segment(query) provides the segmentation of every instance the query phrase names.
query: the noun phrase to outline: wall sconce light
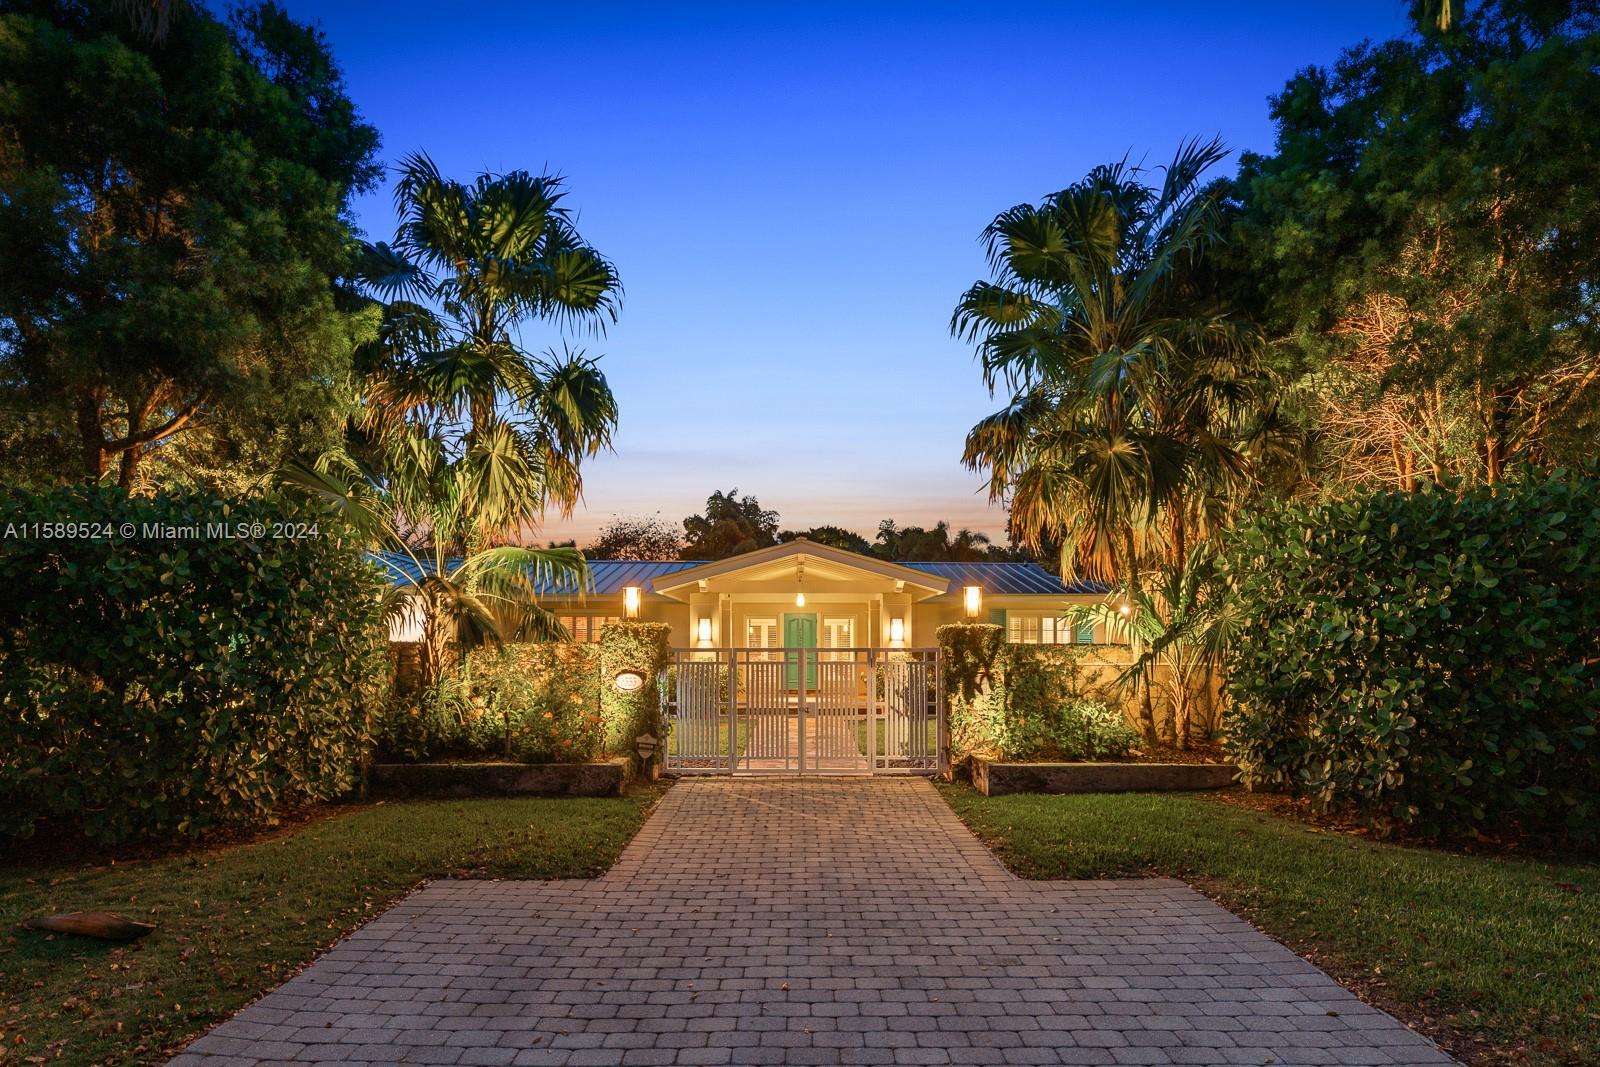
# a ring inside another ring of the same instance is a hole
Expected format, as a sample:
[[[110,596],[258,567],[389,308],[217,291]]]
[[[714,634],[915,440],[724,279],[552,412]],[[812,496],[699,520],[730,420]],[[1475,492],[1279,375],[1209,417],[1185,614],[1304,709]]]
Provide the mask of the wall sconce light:
[[[978,616],[981,609],[982,599],[982,591],[980,586],[973,585],[964,587],[964,604],[966,617],[970,620],[975,620]]]
[[[896,645],[902,644],[904,640],[904,620],[901,618],[892,618],[890,625],[890,634],[891,642]]]
[[[1132,611],[1132,607],[1128,602],[1124,602],[1119,605],[1118,610],[1122,616],[1127,617],[1131,615]]]
[[[629,586],[624,588],[624,604],[626,617],[630,619],[637,619],[641,598],[641,588],[637,586]]]
[[[794,603],[797,608],[803,608],[806,604],[806,599],[803,589],[804,567],[803,561],[797,561],[796,575],[797,579],[797,592],[795,596]]]
[[[698,640],[704,646],[709,646],[712,639],[712,625],[710,617],[701,617],[698,621]]]

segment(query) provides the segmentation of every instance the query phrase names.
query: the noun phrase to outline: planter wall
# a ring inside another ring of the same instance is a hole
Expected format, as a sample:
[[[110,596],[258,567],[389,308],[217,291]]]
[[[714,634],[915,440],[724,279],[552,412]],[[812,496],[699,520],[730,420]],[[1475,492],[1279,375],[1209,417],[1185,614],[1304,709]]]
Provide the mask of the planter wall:
[[[1100,763],[1006,763],[974,758],[972,762],[973,785],[978,791],[991,796],[1025,792],[1053,794],[1104,792],[1192,791],[1224,788],[1233,784],[1237,774],[1236,766],[1221,764]]]
[[[625,756],[597,762],[538,764],[500,763],[379,764],[372,766],[369,779],[371,791],[379,795],[455,797],[522,795],[605,796],[619,795],[630,776],[630,762]]]

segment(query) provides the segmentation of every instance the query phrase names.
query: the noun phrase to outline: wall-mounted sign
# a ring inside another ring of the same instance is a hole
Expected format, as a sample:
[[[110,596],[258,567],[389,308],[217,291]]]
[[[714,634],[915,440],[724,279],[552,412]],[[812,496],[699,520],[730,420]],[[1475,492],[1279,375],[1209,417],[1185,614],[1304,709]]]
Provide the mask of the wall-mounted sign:
[[[624,671],[617,674],[614,679],[614,685],[619,691],[627,693],[637,691],[643,687],[645,680],[641,674],[631,671]]]

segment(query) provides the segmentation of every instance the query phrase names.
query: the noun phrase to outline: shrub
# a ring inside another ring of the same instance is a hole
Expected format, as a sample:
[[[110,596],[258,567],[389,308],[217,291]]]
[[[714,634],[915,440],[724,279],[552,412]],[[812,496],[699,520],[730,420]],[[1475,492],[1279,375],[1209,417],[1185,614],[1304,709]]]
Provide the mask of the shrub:
[[[605,752],[632,755],[638,737],[646,732],[662,740],[665,730],[660,714],[660,694],[658,678],[671,664],[670,626],[663,623],[625,621],[605,624],[602,628],[599,644],[600,703],[603,722]],[[644,686],[631,692],[623,692],[612,683],[621,672],[637,672],[644,680]]]
[[[1378,493],[1343,502],[1276,507],[1233,535],[1226,569],[1245,621],[1229,668],[1227,742],[1248,783],[1302,792],[1323,807],[1355,811],[1383,825],[1401,824],[1428,835],[1462,834],[1512,823],[1595,836],[1600,777],[1596,730],[1600,700],[1600,482],[1588,476],[1560,472],[1484,489]]]
[[[436,684],[392,705],[377,734],[382,758],[415,761],[455,758],[478,759],[510,759],[525,762],[587,761],[600,751],[602,739],[596,650],[593,646],[557,643],[524,643],[474,650],[462,667],[444,674]]]
[[[999,742],[1002,755],[1007,759],[1092,760],[1128,755],[1139,739],[1123,713],[1100,702],[1086,699],[1068,699],[1030,712],[1010,714],[1002,725]]]
[[[201,491],[136,497],[111,487],[69,486],[42,492],[0,488],[0,581],[10,606],[0,619],[0,708],[7,736],[0,753],[0,833],[29,836],[41,818],[56,817],[103,841],[267,823],[280,805],[339,797],[356,784],[387,678],[379,575],[326,528],[278,499],[230,500]],[[101,524],[88,529],[51,526],[62,523]]]
[[[1001,626],[961,623],[941,626],[936,633],[945,656],[944,674],[952,752],[1015,759],[1094,759],[1126,754],[1138,739],[1108,688],[1095,682],[1083,666],[1086,646],[1006,644]]]

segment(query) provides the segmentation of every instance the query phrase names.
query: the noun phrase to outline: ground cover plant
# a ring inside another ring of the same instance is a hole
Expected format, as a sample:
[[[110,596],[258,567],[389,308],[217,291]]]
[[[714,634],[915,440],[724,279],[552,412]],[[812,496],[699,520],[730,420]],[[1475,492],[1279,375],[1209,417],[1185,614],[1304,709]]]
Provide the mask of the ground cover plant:
[[[988,798],[964,786],[944,786],[942,792],[958,814],[1020,875],[1031,878],[1091,878],[1159,875],[1186,879],[1377,1003],[1440,1039],[1473,1063],[1579,1064],[1600,1060],[1600,976],[1592,964],[1600,954],[1600,866],[1496,854],[1474,855],[1421,848],[1328,831],[1198,794],[1014,795]]]
[[[134,862],[10,866],[0,874],[0,1029],[6,1035],[0,1063],[162,1063],[167,1051],[284,980],[331,943],[425,878],[459,875],[545,879],[594,876],[608,867],[638,828],[655,792],[619,798],[571,799],[528,798],[395,802],[325,812],[323,817],[279,836],[229,848]],[[27,916],[100,907],[157,925],[153,935],[127,946],[14,929]]]

